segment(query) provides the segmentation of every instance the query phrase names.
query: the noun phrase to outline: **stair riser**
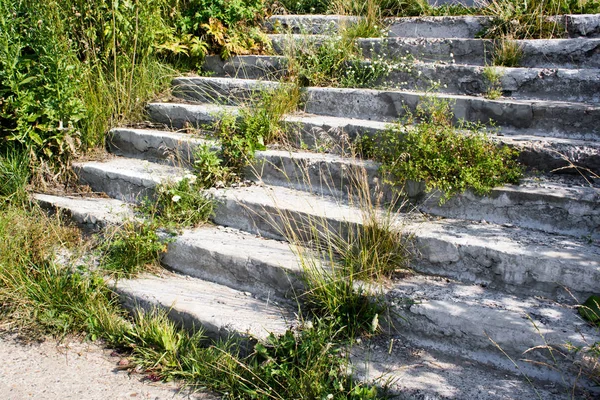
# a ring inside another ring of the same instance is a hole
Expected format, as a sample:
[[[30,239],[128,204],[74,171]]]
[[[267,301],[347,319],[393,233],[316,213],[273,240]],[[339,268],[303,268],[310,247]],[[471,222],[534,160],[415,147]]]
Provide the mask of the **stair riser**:
[[[595,239],[600,238],[600,198],[576,199],[565,197],[557,197],[547,194],[513,191],[499,188],[492,190],[491,194],[481,197],[468,192],[453,197],[443,205],[439,205],[437,196],[433,196],[424,201],[419,208],[423,212],[444,217],[477,221],[483,220],[494,223],[534,229],[552,233],[562,234]]]
[[[581,104],[543,103],[532,103],[503,100],[489,100],[482,98],[443,95],[437,97],[448,100],[451,105],[456,121],[461,120],[485,124],[491,121],[497,126],[550,136],[584,140],[593,139],[600,139],[600,126],[596,122],[600,117],[600,107]],[[320,88],[306,88],[303,111],[319,115],[392,122],[405,116],[407,110],[414,111],[422,99],[423,95],[417,93],[394,91],[379,91],[364,89]],[[218,102],[222,104],[233,105],[240,104],[251,98],[253,92],[275,87],[277,83],[238,80],[233,82],[223,79],[218,81],[210,80],[178,78],[174,80],[175,93],[179,96],[201,102]]]
[[[161,182],[158,180],[154,180],[133,178],[129,178],[114,174],[107,174],[103,171],[85,166],[81,167],[76,166],[74,169],[79,178],[80,183],[91,187],[94,192],[106,193],[110,197],[126,202],[137,204],[145,200],[153,197],[155,188]]]
[[[441,38],[474,38],[483,33],[491,24],[492,18],[484,16],[445,16],[441,17],[385,18],[383,25],[387,27],[388,37]],[[310,34],[317,34],[330,33],[338,30],[341,23],[346,25],[355,21],[347,17],[331,16],[304,16],[300,17],[294,16],[280,16],[276,15],[269,18],[264,26],[271,32],[286,32]],[[600,17],[596,15],[566,15],[547,18],[566,28],[566,34],[571,38],[582,37],[600,37]]]
[[[211,73],[214,76],[224,76],[236,78],[251,79],[270,79],[277,80],[284,76],[287,70],[285,59],[279,57],[257,56],[236,56],[224,61],[220,56],[207,56],[201,70]]]
[[[386,21],[389,26],[389,37],[440,38],[474,38],[482,33],[490,26],[492,18],[481,16],[461,16],[455,17],[449,16],[447,17],[426,17],[404,18],[391,18]],[[597,15],[565,15],[563,16],[549,17],[549,20],[557,22],[560,26],[565,27],[567,36],[572,38],[583,37],[593,38],[600,37],[600,17]]]
[[[561,155],[563,155],[577,166],[587,168],[600,174],[600,145],[591,147],[573,145],[569,142],[561,143],[534,140],[528,141],[516,141],[505,135],[505,137],[492,137],[500,142],[516,148],[520,151],[519,161],[528,167],[540,171],[550,171],[570,165]],[[296,143],[318,151],[324,150],[336,153],[344,141],[341,137],[345,135],[351,138],[361,135],[377,136],[381,132],[381,128],[365,127],[358,122],[354,125],[346,125],[341,128],[326,124],[307,124],[300,122],[291,122],[285,126],[288,133]],[[202,126],[212,123],[216,120],[215,115],[201,111],[189,106],[173,104],[167,105],[157,103],[149,105],[148,110],[151,117],[154,121],[166,124],[174,128],[181,128],[185,126]],[[569,173],[578,173],[573,169],[563,171]]]
[[[224,254],[210,250],[210,246],[199,247],[193,243],[187,243],[179,237],[175,242],[169,244],[168,250],[161,260],[162,264],[179,273],[213,282],[239,290],[258,294],[264,298],[286,298],[295,299],[295,295],[302,292],[304,286],[300,271],[293,272],[282,268],[276,257],[270,263],[258,258],[249,258],[228,254]]]
[[[500,76],[498,85],[492,85],[483,73],[484,67],[456,65],[427,65],[415,64],[406,71],[402,70],[393,71],[388,75],[379,79],[376,83],[385,86],[409,90],[427,91],[431,89],[434,84],[437,92],[443,93],[476,96],[487,96],[493,88],[499,90],[503,96],[524,99],[600,103],[600,70],[596,70],[536,69],[531,70],[521,69],[498,69]]]
[[[600,270],[593,266],[575,264],[568,260],[553,258],[542,258],[537,254],[512,254],[509,249],[502,250],[490,248],[483,244],[463,244],[450,237],[441,237],[436,234],[419,230],[418,226],[409,228],[409,232],[414,232],[414,242],[421,255],[412,267],[417,271],[430,274],[444,276],[466,282],[471,282],[516,293],[546,295],[552,297],[565,296],[564,287],[568,288],[582,298],[600,289],[597,284],[600,280]],[[285,239],[286,233],[290,225],[305,240],[311,239],[312,225],[319,227],[327,226],[330,231],[345,236],[360,229],[360,224],[328,218],[316,218],[303,213],[286,210],[282,211],[245,201],[228,198],[221,203],[214,218],[215,223],[278,239]]]
[[[339,30],[340,26],[346,26],[357,23],[361,17],[330,15],[308,15],[304,16],[286,15],[273,15],[265,21],[265,28],[271,32],[280,32],[285,33],[289,32],[297,34],[331,34]]]
[[[447,309],[447,304],[440,304],[438,309],[431,309],[437,306],[436,301],[413,305],[410,311],[392,306],[390,311],[392,315],[398,315],[404,317],[395,319],[395,328],[424,348],[439,351],[513,373],[515,366],[508,360],[507,355],[518,363],[520,371],[531,378],[560,383],[564,383],[565,376],[535,363],[536,362],[552,364],[545,349],[531,350],[538,346],[549,345],[561,350],[565,345],[565,335],[555,333],[553,325],[545,326],[537,321],[539,332],[535,328],[534,323],[524,314],[521,321],[516,321],[509,316],[510,323],[502,324],[506,319],[501,310],[497,312],[490,310],[485,314],[462,315]],[[572,367],[572,361],[557,360],[555,366],[567,372]],[[577,337],[577,327],[573,326],[570,338],[583,347],[586,343]],[[524,357],[523,352],[530,350]],[[474,309],[474,313],[483,311]]]
[[[484,66],[492,64],[495,47],[494,41],[478,39],[431,39],[409,38],[394,38],[390,39],[359,39],[358,44],[364,56],[368,58],[390,58],[403,57],[410,55],[418,60],[426,62],[441,62]],[[517,42],[522,46],[523,54],[518,63],[519,67],[546,68],[600,68],[600,39],[559,39],[555,40],[525,40]],[[284,37],[276,40],[283,41]],[[284,44],[278,44],[279,48]]]

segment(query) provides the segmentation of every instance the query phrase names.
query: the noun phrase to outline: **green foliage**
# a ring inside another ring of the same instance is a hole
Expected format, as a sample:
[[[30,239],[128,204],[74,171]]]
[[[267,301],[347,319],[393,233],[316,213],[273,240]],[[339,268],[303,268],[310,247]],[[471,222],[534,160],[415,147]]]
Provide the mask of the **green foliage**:
[[[329,10],[331,2],[330,0],[280,0],[279,2],[289,13],[296,14],[325,14]]]
[[[518,67],[523,55],[523,50],[520,44],[514,40],[508,39],[502,39],[495,43],[493,56],[492,60],[492,64],[496,66],[513,67]]]
[[[255,346],[255,353],[252,357],[252,372],[263,381],[267,387],[281,399],[377,399],[377,388],[360,385],[352,381],[346,374],[345,370],[347,361],[342,348],[334,343],[338,337],[339,333],[332,329],[331,325],[321,320],[317,320],[314,327],[302,329],[296,334],[290,330],[280,336],[270,335],[264,344],[260,343]],[[254,390],[249,398],[266,398],[266,395]]]
[[[596,295],[591,295],[578,309],[579,314],[586,320],[597,325],[600,325],[600,296]]]
[[[34,158],[38,156],[63,161],[71,155],[80,135],[75,127],[85,115],[84,103],[78,98],[78,83],[82,72],[74,51],[69,44],[65,26],[61,18],[59,6],[53,1],[40,3],[29,1],[1,0],[0,8],[0,147],[8,142],[15,142],[27,149]]]
[[[167,183],[156,187],[156,199],[147,199],[140,208],[143,214],[149,218],[153,219],[155,224],[164,227],[193,227],[206,222],[212,216],[214,209],[214,202],[202,189],[205,187],[197,181],[196,175],[188,174],[182,179],[175,183]]]
[[[368,62],[363,59],[355,40],[361,33],[350,26],[337,36],[330,36],[320,42],[315,42],[308,38],[301,43],[291,42],[284,51],[287,59],[290,78],[295,81],[301,86],[326,86],[349,87],[369,87],[389,74],[392,70],[407,67],[413,60],[406,59],[402,60],[390,59],[383,57],[375,57]]]
[[[29,182],[31,175],[29,168],[29,156],[22,150],[18,150],[11,146],[5,149],[4,153],[0,153],[0,207],[4,202],[16,204],[24,204],[27,199],[26,187]]]
[[[161,255],[166,251],[169,240],[168,238],[161,238],[157,233],[158,226],[152,222],[126,221],[123,225],[114,229],[112,233],[107,233],[105,241],[101,246],[102,258],[101,264],[102,268],[109,272],[113,273],[117,276],[132,276],[150,267],[154,267],[158,265]]]
[[[224,184],[241,180],[243,176],[244,169],[254,157],[255,151],[266,150],[266,145],[275,142],[281,138],[281,122],[285,114],[296,109],[300,98],[300,91],[296,85],[281,83],[275,88],[262,90],[256,97],[250,99],[241,107],[239,117],[227,113],[221,114],[213,126],[213,137],[219,141],[220,150],[213,150],[207,145],[198,147],[194,154],[194,168],[200,183],[206,187],[219,182]]]
[[[375,158],[382,162],[382,170],[390,176],[393,184],[399,184],[406,180],[423,181],[428,190],[438,189],[443,192],[441,202],[469,188],[481,195],[488,193],[493,187],[506,183],[517,183],[522,174],[522,169],[516,161],[517,152],[505,146],[499,146],[493,143],[478,126],[461,123],[456,128],[452,124],[452,116],[449,103],[432,98],[426,98],[420,103],[415,115],[409,113],[407,118],[389,129],[379,138],[372,143]]]
[[[483,75],[486,80],[486,91],[484,95],[486,98],[494,100],[500,98],[502,95],[502,88],[501,79],[504,73],[499,69],[490,66],[486,66],[483,70]]]

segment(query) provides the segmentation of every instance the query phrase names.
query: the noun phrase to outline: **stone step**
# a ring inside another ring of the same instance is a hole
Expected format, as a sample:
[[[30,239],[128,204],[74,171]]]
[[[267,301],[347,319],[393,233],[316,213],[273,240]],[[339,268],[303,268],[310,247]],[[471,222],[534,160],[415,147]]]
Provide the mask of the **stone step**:
[[[569,365],[573,369],[573,360],[580,357],[573,351],[567,350],[570,345],[583,348],[597,342],[600,338],[599,331],[580,317],[575,307],[536,297],[514,296],[473,285],[452,281],[444,278],[416,275],[395,280],[387,294],[387,299],[392,308],[391,315],[396,315],[396,329],[399,334],[430,349],[480,362],[509,370],[514,367],[498,347],[516,360],[521,370],[529,377],[560,382],[562,378],[572,382],[577,373],[576,368],[567,373]],[[542,346],[549,346],[563,354],[569,354],[570,358],[553,360],[547,348]],[[559,367],[563,370],[564,376],[551,369]],[[543,363],[554,368],[538,367]],[[570,303],[575,303],[576,299],[570,299]]]
[[[135,218],[134,212],[131,206],[127,203],[112,198],[73,196],[60,196],[37,193],[32,197],[41,207],[51,212],[65,212],[72,220],[86,231],[97,231],[110,226],[120,225],[125,220]]]
[[[538,99],[562,101],[600,103],[600,69],[567,69],[490,67],[492,72],[498,76],[498,83],[492,83],[485,75],[486,67],[469,65],[410,62],[405,62],[393,67],[390,72],[373,83],[373,87],[384,87],[410,90],[427,91],[434,87],[436,92],[486,97],[492,89],[498,89],[503,97],[512,97],[518,99]],[[229,60],[223,60],[217,56],[209,56],[203,67],[204,71],[210,72],[216,77],[225,77],[245,79],[280,79],[286,72],[284,56],[237,56]],[[363,61],[360,68],[370,68],[372,61]]]
[[[581,298],[600,290],[600,246],[586,240],[481,222],[465,221],[449,219],[426,219],[395,214],[392,222],[396,228],[412,235],[421,257],[413,265],[417,271],[451,278],[527,295],[538,294],[557,298],[566,296],[565,288]],[[359,229],[363,223],[363,214],[360,210],[330,198],[317,196],[280,187],[256,187],[222,190],[217,193],[221,201],[214,218],[215,223],[278,239],[285,239],[285,232],[290,229],[308,236],[316,229],[326,229],[343,237]]]
[[[418,341],[411,341],[400,335],[391,337],[378,337],[354,347],[351,356],[355,376],[359,379],[386,385],[391,398],[404,400],[425,399],[437,400],[450,399],[510,400],[517,399],[566,400],[577,398],[594,398],[594,394],[589,394],[578,385],[575,389],[564,387],[565,381],[559,383],[533,380],[513,366],[508,375],[506,369],[483,365],[459,356],[441,353]]]
[[[247,79],[272,79],[276,80],[285,75],[286,69],[286,62],[285,58],[278,56],[251,55],[245,56],[234,56],[226,60],[217,55],[210,55],[205,57],[202,67],[202,71],[212,74],[211,76],[223,76]]]
[[[449,63],[477,65],[483,66],[492,64],[495,45],[494,40],[453,38],[376,38],[372,39],[359,39],[358,44],[364,56],[368,58],[384,57],[389,58],[411,56],[420,61],[427,62],[444,62]],[[523,53],[518,66],[522,67],[545,68],[600,68],[600,38],[552,39],[520,40],[515,41],[521,46]],[[285,42],[291,38],[283,36],[277,36],[272,38],[275,49],[279,51],[285,46]]]
[[[206,226],[197,229],[185,230],[171,243],[162,259],[162,264],[186,276],[164,272],[159,276],[146,275],[132,280],[119,281],[117,288],[129,309],[141,306],[149,309],[156,307],[167,309],[176,321],[188,327],[205,326],[213,337],[222,337],[232,334],[244,337],[250,334],[263,338],[270,330],[280,334],[283,328],[277,319],[279,311],[294,304],[279,300],[278,295],[293,290],[292,296],[302,292],[301,272],[295,252],[286,243],[265,239],[228,228]],[[584,340],[595,340],[595,332],[578,319],[573,308],[535,298],[520,298],[441,278],[418,276],[414,275],[396,279],[388,285],[386,298],[395,320],[396,329],[401,332],[385,339],[391,341],[390,348],[397,349],[400,343],[417,347],[429,354],[438,352],[441,357],[453,357],[453,363],[462,364],[468,360],[470,368],[494,373],[515,373],[514,368],[507,358],[497,352],[487,337],[491,337],[509,354],[519,357],[522,350],[536,344],[541,339],[533,323],[537,325],[549,344],[562,346],[568,340],[576,346]],[[563,383],[552,371],[518,360],[522,372],[526,372],[529,377]],[[49,195],[45,201],[72,214],[85,199],[72,200]],[[355,368],[362,371],[362,362],[382,362],[382,357],[354,358]],[[99,221],[106,215],[101,208],[85,210]],[[263,308],[267,309],[268,316],[255,319],[248,313]],[[238,311],[242,302],[242,319],[232,319],[233,307]],[[225,314],[211,306],[224,300]],[[393,360],[406,366],[412,362],[403,357]],[[452,367],[442,370],[428,373],[453,374]],[[289,323],[291,317],[289,312],[283,310],[284,320]],[[364,351],[364,348],[354,347],[356,352]],[[200,278],[217,284],[196,279]]]
[[[214,282],[238,290],[251,293],[256,297],[266,301],[288,298],[294,300],[303,290],[302,270],[295,252],[290,247],[289,243],[266,239],[238,230],[216,226],[206,226],[190,230],[184,230],[168,247],[167,251],[161,260],[162,264],[181,274]]]
[[[114,157],[107,160],[78,163],[74,163],[73,168],[79,179],[80,183],[88,185],[96,192],[104,193],[113,198],[130,203],[140,203],[146,199],[153,197],[155,188],[162,183],[175,182],[183,178],[189,171],[185,168],[155,163],[144,160]]]
[[[361,17],[340,15],[321,15],[309,14],[307,15],[271,15],[265,22],[265,27],[268,32],[275,33],[282,33],[289,32],[297,34],[329,34],[334,33],[339,30],[340,26],[346,26],[357,23]]]
[[[521,185],[508,185],[494,189],[488,196],[478,196],[468,192],[454,197],[443,205],[439,204],[439,194],[422,195],[422,186],[409,195],[416,197],[424,197],[424,201],[418,201],[418,210],[439,216],[514,225],[553,233],[600,238],[600,188],[586,187],[579,182],[565,178],[551,180],[546,176],[525,179]],[[256,151],[255,160],[246,170],[246,175],[270,185],[289,187],[314,193],[331,195],[344,200],[353,187],[369,185],[367,191],[376,196],[379,190],[383,190],[385,199],[392,199],[391,188],[380,185],[383,180],[378,172],[379,164],[354,158],[327,154],[285,150]],[[109,142],[114,153],[128,157],[160,159],[185,160],[187,164],[193,162],[193,146],[207,142],[200,138],[175,132],[143,130],[119,128],[111,130]],[[178,154],[179,149],[184,149],[182,154]]]
[[[394,90],[383,90],[319,87],[307,87],[304,92],[304,112],[329,116],[392,122],[406,115],[407,110],[414,111],[419,103],[427,96],[450,102],[456,120],[463,120],[475,123],[491,123],[504,128],[503,132],[515,132],[546,136],[561,137],[569,139],[594,140],[600,139],[600,126],[595,122],[600,116],[600,106],[581,103],[534,100],[519,100],[505,99],[491,100],[479,97]],[[246,102],[256,93],[277,87],[278,83],[270,81],[225,78],[181,77],[173,80],[173,89],[176,96],[196,101],[236,105]]]
[[[132,279],[122,279],[116,282],[114,289],[126,308],[133,310],[139,307],[149,310],[157,308],[167,310],[171,318],[185,327],[192,330],[203,327],[208,335],[214,338],[224,339],[233,336],[245,339],[265,340],[270,333],[284,334],[288,327],[295,324],[295,318],[289,307],[280,305],[273,301],[267,301],[256,298],[250,293],[235,290],[225,286],[194,278],[164,271],[159,275],[145,274]]]
[[[388,37],[435,38],[474,38],[482,34],[491,23],[492,17],[477,15],[467,15],[465,16],[447,16],[388,18],[385,22],[388,27]],[[590,15],[562,15],[548,18],[555,21],[566,29],[566,33],[570,38],[585,37],[600,37],[600,14]],[[556,35],[560,37],[560,27],[556,27]]]
[[[519,149],[521,162],[530,168],[546,172],[571,165],[566,160],[580,167],[588,168],[600,175],[600,143],[596,141],[558,138],[516,134],[509,130],[506,135],[490,136],[493,140]],[[358,135],[369,135],[375,137],[388,127],[387,123],[378,121],[302,114],[286,116],[284,126],[289,138],[299,146],[323,152],[341,153],[347,136],[351,141]],[[155,121],[177,129],[189,126],[196,126],[200,127],[213,124],[222,112],[235,115],[239,112],[237,107],[207,104],[159,103],[150,103],[147,108],[150,118]],[[577,172],[573,169],[564,172]]]

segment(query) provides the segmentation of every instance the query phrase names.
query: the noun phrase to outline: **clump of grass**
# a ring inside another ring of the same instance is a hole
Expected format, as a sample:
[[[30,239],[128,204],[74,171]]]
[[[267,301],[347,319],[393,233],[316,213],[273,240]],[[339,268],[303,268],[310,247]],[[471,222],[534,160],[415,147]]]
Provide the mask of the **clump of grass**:
[[[519,43],[514,40],[510,38],[504,38],[495,43],[492,61],[493,66],[518,67],[523,55],[523,51],[522,47]]]
[[[161,238],[157,232],[159,226],[152,221],[140,221],[128,220],[120,226],[113,229],[112,232],[107,232],[104,240],[100,247],[102,255],[101,260],[101,267],[107,272],[113,274],[118,277],[129,277],[137,274],[145,270],[156,268],[159,264],[161,255],[167,250],[168,238]]]
[[[0,155],[0,203],[25,204],[27,200],[28,196],[26,188],[31,178],[30,165],[30,160],[28,155],[23,150],[19,150],[13,147],[8,147]]]
[[[207,145],[196,148],[194,156],[194,169],[201,184],[209,187],[219,183],[223,185],[242,180],[245,168],[253,159],[256,151],[265,150],[267,145],[273,143],[284,140],[281,124],[285,115],[290,112],[295,111],[300,101],[301,95],[299,87],[295,84],[285,83],[280,83],[277,88],[261,90],[256,96],[245,101],[238,116],[225,113],[221,114],[213,126],[212,136],[218,140],[220,146],[218,150]]]
[[[382,162],[382,171],[390,177],[390,184],[400,186],[407,180],[420,181],[425,183],[427,190],[437,189],[443,192],[439,202],[444,202],[454,195],[469,189],[480,195],[486,195],[493,187],[506,183],[517,183],[522,174],[522,169],[516,161],[517,152],[505,146],[498,146],[487,137],[482,127],[461,122],[455,127],[452,122],[453,115],[449,103],[433,98],[424,98],[414,114],[409,112],[407,117],[394,126],[390,127],[383,135],[371,143],[374,158]]]
[[[486,80],[486,91],[484,95],[486,98],[494,100],[500,98],[502,95],[502,89],[501,80],[503,73],[499,69],[488,66],[483,68],[483,75]]]

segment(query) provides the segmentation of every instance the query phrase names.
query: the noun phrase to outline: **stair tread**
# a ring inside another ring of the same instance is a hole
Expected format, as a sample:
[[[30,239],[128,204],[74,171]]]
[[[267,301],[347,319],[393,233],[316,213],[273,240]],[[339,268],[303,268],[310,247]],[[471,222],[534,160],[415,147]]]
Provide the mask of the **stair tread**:
[[[182,321],[186,327],[202,325],[208,332],[222,336],[226,336],[231,334],[243,336],[248,335],[260,339],[266,339],[269,333],[282,334],[295,320],[293,313],[273,301],[269,302],[254,298],[250,293],[241,292],[222,285],[165,271],[158,275],[144,274],[136,278],[119,280],[115,285],[115,289],[121,296],[126,298],[125,302],[131,309],[138,305],[157,306],[167,309],[172,314],[176,314]]]
[[[424,316],[437,330],[437,336],[451,336],[452,340],[479,337],[479,341],[491,346],[490,337],[506,350],[522,352],[531,347],[542,345],[542,335],[548,344],[561,345],[568,343],[578,346],[588,345],[600,340],[598,331],[579,316],[575,307],[534,296],[519,296],[488,289],[481,286],[453,281],[445,278],[416,275],[393,280],[387,297],[401,311],[405,307],[406,326],[400,329],[410,330],[412,315]],[[576,304],[583,300],[571,298],[567,303]],[[402,304],[407,299],[415,304]]]
[[[134,212],[129,204],[116,199],[95,197],[69,196],[60,196],[37,193],[32,196],[38,203],[44,207],[50,207],[62,210],[67,210],[72,218],[78,223],[84,225],[99,225],[100,227],[108,224],[115,225],[122,223],[124,219],[129,219],[134,217]]]

